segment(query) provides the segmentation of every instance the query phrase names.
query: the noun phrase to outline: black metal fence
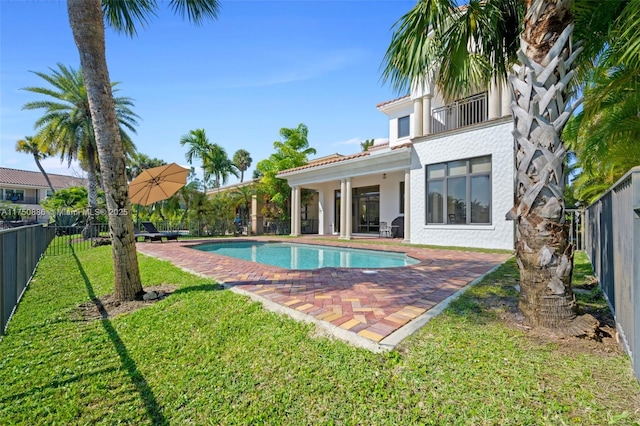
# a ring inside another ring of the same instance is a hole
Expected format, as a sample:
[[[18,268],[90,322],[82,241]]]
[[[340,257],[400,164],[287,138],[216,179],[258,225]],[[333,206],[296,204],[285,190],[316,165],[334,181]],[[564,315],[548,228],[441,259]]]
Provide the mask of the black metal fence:
[[[586,209],[585,224],[585,238],[586,250],[590,258],[597,278],[615,316],[617,329],[627,351],[631,357],[636,375],[640,380],[640,167],[634,167],[600,198]]]
[[[55,229],[39,225],[34,225],[10,229],[0,230],[0,335],[4,334],[5,329],[33,274],[40,259],[55,235]]]
[[[72,226],[58,226],[51,224],[45,226],[56,236],[49,245],[46,251],[46,255],[55,255],[70,254],[72,250],[76,252],[82,250],[95,246],[109,243],[110,241],[108,224],[104,223],[96,223],[88,226],[84,225]]]

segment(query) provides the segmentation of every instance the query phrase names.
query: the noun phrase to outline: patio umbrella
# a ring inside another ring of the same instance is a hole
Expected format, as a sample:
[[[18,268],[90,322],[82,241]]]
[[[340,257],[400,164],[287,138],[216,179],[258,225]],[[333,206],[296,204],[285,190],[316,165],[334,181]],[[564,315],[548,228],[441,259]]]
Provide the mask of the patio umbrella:
[[[169,198],[181,188],[185,185],[189,170],[174,163],[166,165],[145,170],[132,181],[129,185],[129,193],[131,202],[139,205],[147,206],[155,202]]]

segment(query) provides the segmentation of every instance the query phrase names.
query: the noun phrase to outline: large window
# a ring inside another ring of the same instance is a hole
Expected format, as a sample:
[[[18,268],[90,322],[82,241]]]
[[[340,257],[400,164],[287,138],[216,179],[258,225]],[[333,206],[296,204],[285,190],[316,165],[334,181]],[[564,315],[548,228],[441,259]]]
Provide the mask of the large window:
[[[484,156],[475,158],[431,165],[426,167],[427,205],[427,224],[491,224],[491,156]]]
[[[401,138],[410,136],[410,116],[406,116],[398,118],[398,138]]]
[[[18,201],[24,201],[24,190],[10,189],[6,189],[5,192],[5,200],[17,202]]]

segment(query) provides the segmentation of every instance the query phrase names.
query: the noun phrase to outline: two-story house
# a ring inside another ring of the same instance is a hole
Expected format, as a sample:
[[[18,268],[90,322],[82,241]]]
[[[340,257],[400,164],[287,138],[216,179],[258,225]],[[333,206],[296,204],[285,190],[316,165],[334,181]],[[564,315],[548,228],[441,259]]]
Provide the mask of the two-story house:
[[[301,234],[300,192],[303,188],[317,191],[318,235],[338,234],[341,239],[349,239],[355,234],[379,234],[385,224],[390,235],[403,238],[406,243],[503,249],[512,249],[514,244],[514,223],[505,219],[505,213],[513,206],[514,182],[514,140],[511,132],[513,125],[510,108],[511,94],[505,87],[493,85],[489,90],[449,104],[445,103],[437,88],[427,84],[421,89],[413,88],[409,95],[379,104],[377,108],[389,118],[389,143],[382,145],[375,145],[365,152],[344,156],[338,156],[281,172],[278,177],[285,179],[292,188],[292,236]]]

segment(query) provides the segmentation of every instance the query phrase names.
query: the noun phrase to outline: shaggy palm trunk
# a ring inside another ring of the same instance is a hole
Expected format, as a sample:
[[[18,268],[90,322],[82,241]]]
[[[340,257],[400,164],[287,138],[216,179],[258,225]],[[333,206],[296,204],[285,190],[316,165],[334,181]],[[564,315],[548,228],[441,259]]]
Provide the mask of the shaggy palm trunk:
[[[89,101],[108,210],[114,268],[114,295],[117,300],[134,300],[143,294],[138,265],[135,245],[133,224],[125,172],[125,156],[119,130],[107,67],[105,49],[104,26],[100,0],[68,0],[67,5],[70,24],[78,50]]]
[[[521,289],[519,307],[528,322],[535,326],[551,329],[565,334],[582,335],[593,329],[593,318],[589,316],[577,317],[577,307],[571,284],[573,264],[573,247],[568,243],[563,194],[564,188],[564,161],[566,152],[561,139],[562,130],[577,103],[570,106],[566,103],[570,94],[567,87],[573,75],[572,66],[581,48],[574,50],[571,44],[572,20],[566,1],[543,1],[527,0],[528,7],[519,55],[522,64],[510,78],[514,94],[513,110],[515,125],[514,134],[516,141],[516,182],[515,207],[507,216],[517,220],[517,234],[516,255],[520,271]]]

